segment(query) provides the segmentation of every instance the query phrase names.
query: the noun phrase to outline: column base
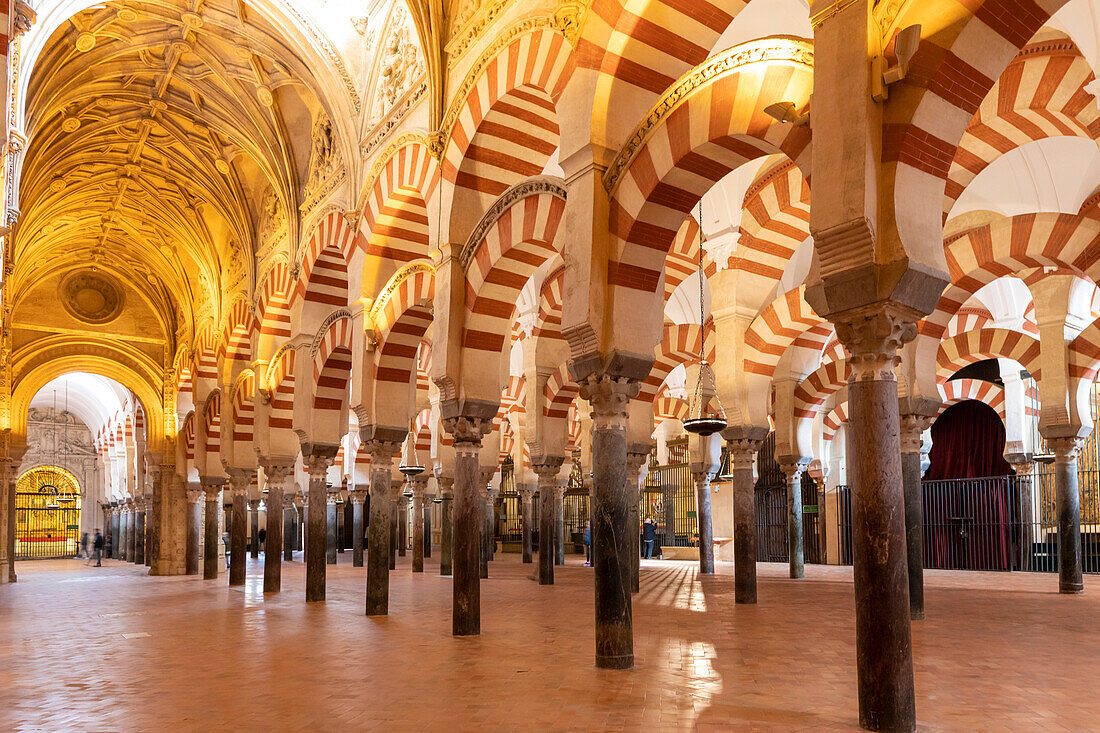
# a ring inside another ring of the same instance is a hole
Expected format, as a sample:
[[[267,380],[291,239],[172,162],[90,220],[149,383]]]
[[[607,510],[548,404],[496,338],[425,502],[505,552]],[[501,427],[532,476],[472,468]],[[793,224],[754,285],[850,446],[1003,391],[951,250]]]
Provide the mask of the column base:
[[[1084,588],[1083,583],[1077,584],[1066,584],[1060,583],[1059,588],[1059,594],[1084,594]]]
[[[603,669],[622,670],[634,668],[634,656],[632,655],[612,656],[603,656],[597,655],[596,660],[596,667]]]

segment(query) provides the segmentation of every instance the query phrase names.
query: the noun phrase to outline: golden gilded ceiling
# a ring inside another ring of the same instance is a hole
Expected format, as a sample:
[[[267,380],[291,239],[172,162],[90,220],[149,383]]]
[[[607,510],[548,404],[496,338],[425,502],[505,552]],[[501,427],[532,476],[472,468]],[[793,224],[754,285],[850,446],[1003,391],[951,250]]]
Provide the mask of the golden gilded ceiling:
[[[251,289],[257,247],[267,243],[260,233],[280,224],[291,229],[288,241],[296,241],[297,213],[309,185],[311,151],[316,158],[316,128],[326,122],[308,67],[260,13],[247,11],[245,4],[223,0],[103,3],[76,14],[54,32],[36,62],[26,93],[27,146],[22,163],[18,201],[21,216],[14,238],[14,258],[18,265],[8,288],[14,304],[38,282],[90,267],[104,271],[138,292],[160,319],[169,348],[176,338],[188,339],[201,318],[220,313],[222,296],[240,287]]]

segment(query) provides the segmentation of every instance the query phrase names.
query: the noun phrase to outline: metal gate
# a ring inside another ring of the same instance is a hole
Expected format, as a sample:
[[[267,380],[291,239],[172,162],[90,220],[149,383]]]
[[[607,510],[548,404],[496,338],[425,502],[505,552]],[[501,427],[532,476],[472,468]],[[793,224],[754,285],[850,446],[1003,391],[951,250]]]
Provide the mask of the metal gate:
[[[15,556],[16,560],[74,557],[79,550],[80,524],[80,489],[75,477],[64,469],[51,466],[42,466],[27,471],[18,479],[16,493],[16,529]]]

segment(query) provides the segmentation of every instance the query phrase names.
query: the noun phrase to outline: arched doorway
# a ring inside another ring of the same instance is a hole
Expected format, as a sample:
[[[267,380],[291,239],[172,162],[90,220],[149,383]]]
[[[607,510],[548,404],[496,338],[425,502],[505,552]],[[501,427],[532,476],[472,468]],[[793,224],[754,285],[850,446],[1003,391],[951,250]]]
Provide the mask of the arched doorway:
[[[78,480],[71,472],[56,466],[38,466],[27,471],[18,478],[16,489],[16,560],[72,557],[77,554],[80,536],[81,491]]]

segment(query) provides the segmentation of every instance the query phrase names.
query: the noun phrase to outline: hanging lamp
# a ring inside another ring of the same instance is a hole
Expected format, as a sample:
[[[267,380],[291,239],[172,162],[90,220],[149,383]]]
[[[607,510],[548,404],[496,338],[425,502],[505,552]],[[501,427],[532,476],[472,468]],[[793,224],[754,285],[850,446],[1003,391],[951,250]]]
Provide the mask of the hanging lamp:
[[[706,347],[704,288],[705,276],[703,262],[703,216],[702,199],[698,206],[699,234],[698,261],[700,346],[697,380],[690,404],[688,419],[683,422],[685,431],[692,434],[707,437],[725,428],[728,424],[720,401],[717,395],[715,373],[705,357]],[[708,409],[713,401],[715,409]],[[713,389],[713,395],[706,394]]]

